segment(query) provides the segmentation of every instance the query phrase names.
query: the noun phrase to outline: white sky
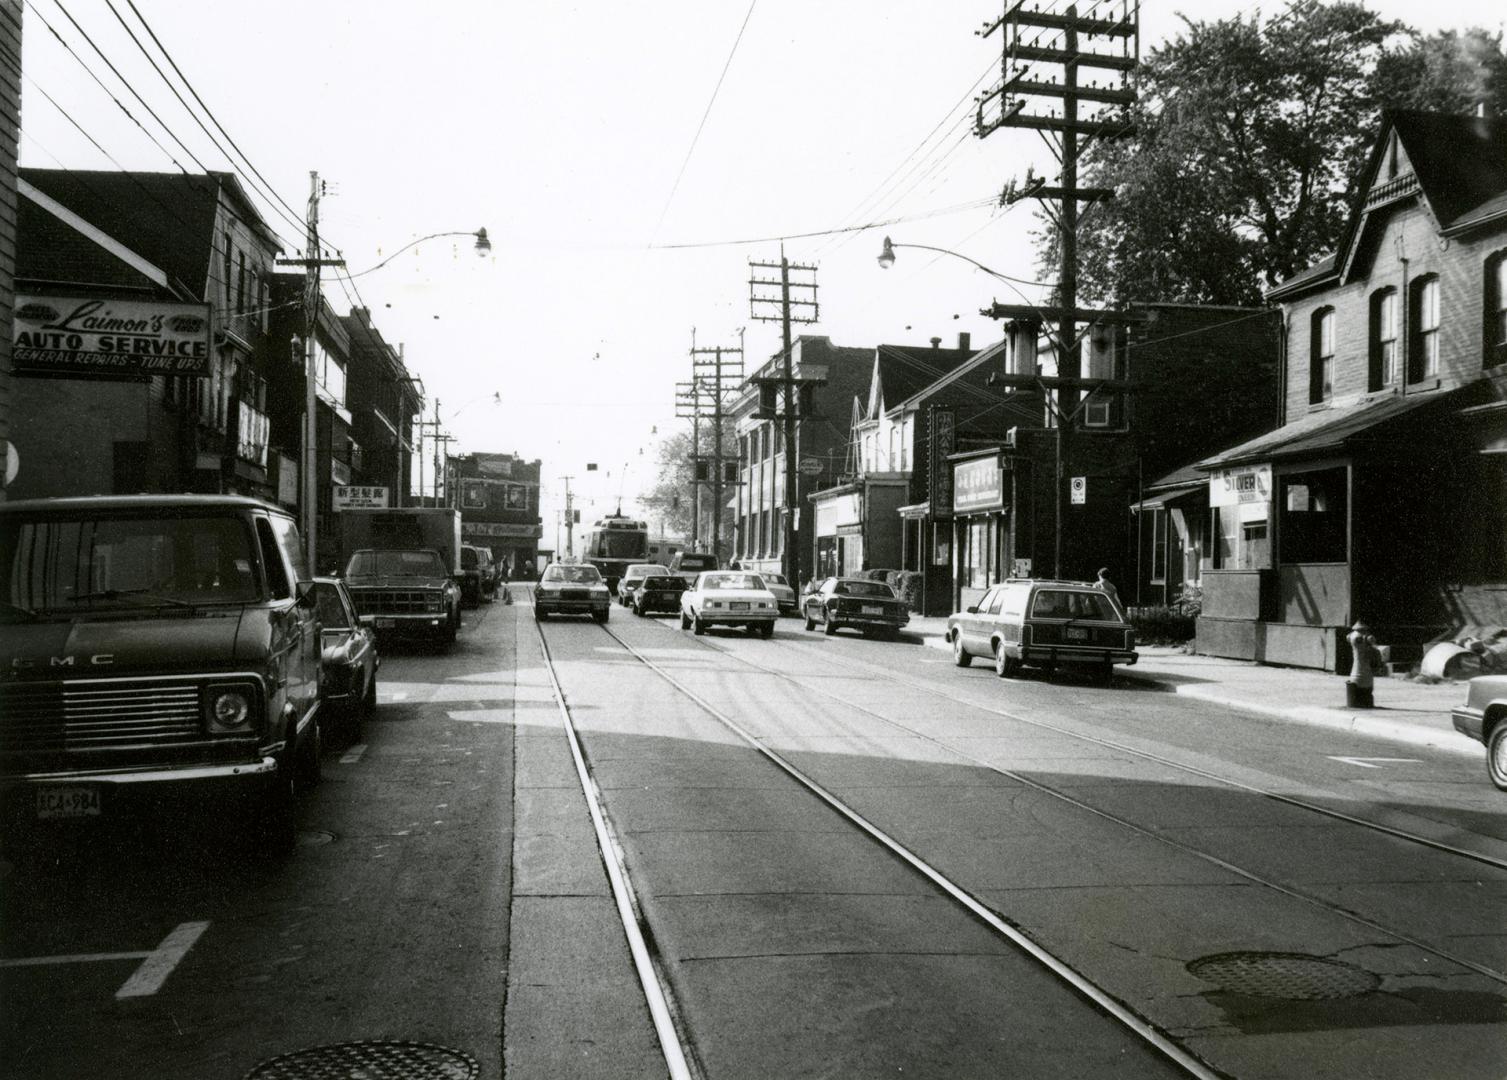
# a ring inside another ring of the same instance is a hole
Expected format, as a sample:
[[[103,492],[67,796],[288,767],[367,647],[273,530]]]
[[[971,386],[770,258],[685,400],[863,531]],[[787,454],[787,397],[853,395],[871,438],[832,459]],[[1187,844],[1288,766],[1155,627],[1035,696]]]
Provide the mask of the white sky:
[[[200,0],[135,0],[138,8],[214,114],[287,203],[302,211],[313,169],[335,189],[322,203],[323,237],[359,272],[419,235],[486,226],[495,250],[480,261],[465,238],[427,241],[357,283],[386,339],[401,343],[462,450],[514,451],[545,463],[545,546],[552,544],[560,475],[570,474],[586,518],[652,481],[655,435],[674,431],[674,384],[689,377],[693,326],[699,346],[736,345],[743,327],[750,369],[779,348],[779,325],[750,320],[747,260],[778,261],[779,242],[655,250],[664,245],[785,236],[895,218],[913,219],[847,236],[786,241],[791,261],[818,264],[822,321],[798,330],[829,335],[838,345],[920,344],[970,331],[976,347],[995,341],[999,329],[978,308],[1021,298],[960,260],[900,249],[896,268],[882,273],[874,262],[883,238],[956,250],[1010,275],[1033,277],[1029,201],[1005,215],[984,202],[1030,165],[1052,177],[1057,165],[1037,134],[1005,129],[979,141],[964,118],[973,96],[998,75],[1000,38],[974,35],[1000,2],[930,3],[919,0],[754,0],[691,0],[554,3],[359,0],[268,0],[236,5]],[[46,29],[45,17],[122,101],[193,169],[51,0],[25,0],[21,162],[35,167],[114,168],[44,96],[44,89],[126,169],[175,170]],[[227,166],[120,27],[105,0],[60,1],[178,137],[211,169]],[[1503,25],[1500,6],[1469,0],[1373,0],[1372,8],[1426,30]],[[1178,10],[1209,19],[1257,9],[1239,1],[1143,2],[1142,51],[1178,30]],[[746,28],[673,198],[670,193],[746,16]],[[264,209],[281,236],[301,247],[301,231]],[[325,293],[341,313],[349,307],[344,291],[330,283]],[[125,0],[112,1],[150,48]]]

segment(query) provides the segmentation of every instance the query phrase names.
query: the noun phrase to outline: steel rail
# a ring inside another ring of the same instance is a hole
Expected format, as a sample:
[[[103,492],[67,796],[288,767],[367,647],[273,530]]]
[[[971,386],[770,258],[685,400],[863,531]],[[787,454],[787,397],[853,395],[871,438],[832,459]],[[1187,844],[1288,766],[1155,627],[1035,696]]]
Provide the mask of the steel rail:
[[[595,832],[617,910],[671,1080],[701,1080],[701,1071],[692,1067],[694,1056],[687,1053],[672,996],[667,991],[662,974],[651,953],[643,932],[644,917],[626,870],[624,855],[605,814],[600,791],[591,775],[571,713],[555,669],[555,663],[541,624],[534,620],[539,646]],[[515,621],[521,619],[523,610],[533,606],[516,604]]]
[[[1008,922],[974,896],[853,809],[811,777],[646,656],[605,624],[598,624],[603,631],[629,653],[708,714],[746,742],[825,803],[967,910],[970,914],[1030,956],[1094,1006],[1104,1012],[1190,1076],[1203,1080],[1224,1080],[1226,1075],[1193,1054],[1148,1020]],[[727,650],[712,648],[715,652],[741,659]]]
[[[876,719],[986,770],[994,772],[1138,834],[1200,859],[1246,880],[1335,915],[1472,971],[1496,983],[1507,985],[1507,974],[1451,953],[1404,932],[1387,926],[1343,907],[1243,868],[1220,857],[1101,809],[1046,784],[978,757],[867,707],[847,700],[828,690],[801,682],[797,677],[740,656],[732,651],[703,640],[699,643],[720,654],[787,681],[804,692],[817,694]],[[943,695],[960,703],[1029,723],[1035,723],[996,709],[991,709],[948,695]],[[1074,733],[1043,724],[1036,724],[1068,735]],[[637,655],[619,636],[607,632]],[[1155,755],[1144,755],[1156,761]],[[1139,753],[1127,747],[1127,752]]]

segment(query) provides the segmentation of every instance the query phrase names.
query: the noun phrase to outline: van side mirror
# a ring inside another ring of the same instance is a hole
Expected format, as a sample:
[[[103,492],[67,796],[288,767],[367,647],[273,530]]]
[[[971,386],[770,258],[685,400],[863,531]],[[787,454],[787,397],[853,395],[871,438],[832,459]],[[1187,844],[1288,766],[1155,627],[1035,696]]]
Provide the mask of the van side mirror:
[[[313,609],[316,605],[316,584],[311,580],[302,580],[297,582],[295,590],[296,602],[299,607]]]

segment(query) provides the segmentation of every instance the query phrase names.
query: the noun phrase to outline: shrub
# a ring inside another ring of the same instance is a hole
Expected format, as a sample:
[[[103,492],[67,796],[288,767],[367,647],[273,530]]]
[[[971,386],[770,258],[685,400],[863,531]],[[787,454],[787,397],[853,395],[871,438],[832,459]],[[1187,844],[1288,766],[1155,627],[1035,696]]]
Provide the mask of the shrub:
[[[861,576],[869,580],[885,582],[889,580],[888,575],[899,572],[888,569],[870,569],[862,572]]]
[[[1130,622],[1134,628],[1137,642],[1145,644],[1180,644],[1194,639],[1195,630],[1194,617],[1179,610],[1177,606],[1157,605],[1147,607],[1129,608]]]
[[[924,575],[920,572],[902,571],[892,571],[886,580],[899,598],[905,601],[909,610],[914,613],[920,613],[922,585]]]
[[[1201,614],[1202,600],[1202,590],[1200,585],[1190,584],[1185,583],[1182,587],[1180,594],[1171,604],[1171,611],[1195,620]]]

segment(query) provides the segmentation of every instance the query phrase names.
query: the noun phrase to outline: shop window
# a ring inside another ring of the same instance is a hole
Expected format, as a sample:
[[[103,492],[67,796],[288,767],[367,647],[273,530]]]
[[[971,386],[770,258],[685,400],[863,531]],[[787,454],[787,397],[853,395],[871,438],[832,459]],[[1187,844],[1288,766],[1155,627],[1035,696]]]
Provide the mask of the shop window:
[[[1319,403],[1330,399],[1333,394],[1333,376],[1335,313],[1333,308],[1322,308],[1312,314],[1310,322],[1310,403]]]
[[[1483,359],[1485,367],[1495,367],[1507,361],[1507,249],[1495,253],[1485,261],[1485,301],[1484,305],[1485,329]]]
[[[1271,562],[1267,502],[1218,507],[1214,509],[1215,531],[1214,566],[1219,569],[1235,570],[1264,569],[1271,567]]]
[[[963,552],[962,580],[965,586],[971,588],[986,588],[989,584],[989,519],[980,518],[969,519],[964,536],[965,546]]]
[[[1341,467],[1314,472],[1288,475],[1280,479],[1278,507],[1281,518],[1281,560],[1284,564],[1307,563],[1340,563],[1348,561],[1347,508],[1347,468]]]
[[[1438,277],[1430,275],[1414,282],[1409,289],[1409,324],[1411,331],[1409,346],[1409,380],[1415,382],[1438,376],[1439,368],[1440,293]]]
[[[1395,288],[1386,288],[1372,294],[1370,305],[1370,330],[1369,335],[1370,357],[1368,388],[1374,392],[1393,384],[1396,378],[1397,350],[1397,293]]]

